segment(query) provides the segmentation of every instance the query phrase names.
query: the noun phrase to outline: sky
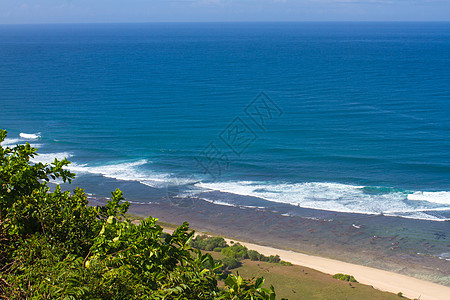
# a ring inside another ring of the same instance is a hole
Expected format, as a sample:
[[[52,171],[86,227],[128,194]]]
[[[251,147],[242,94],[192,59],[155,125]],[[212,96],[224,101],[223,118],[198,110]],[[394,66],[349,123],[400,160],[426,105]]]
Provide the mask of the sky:
[[[450,0],[29,0],[25,1],[17,0],[0,0],[0,24],[67,23],[101,23],[144,22],[239,22],[272,21],[450,21]]]

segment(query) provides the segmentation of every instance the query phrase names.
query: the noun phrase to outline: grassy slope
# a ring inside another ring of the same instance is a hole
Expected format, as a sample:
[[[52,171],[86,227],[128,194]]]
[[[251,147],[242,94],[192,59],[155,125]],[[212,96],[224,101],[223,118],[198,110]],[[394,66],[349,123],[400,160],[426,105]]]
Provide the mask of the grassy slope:
[[[369,286],[357,283],[351,283],[335,279],[330,275],[308,268],[300,266],[283,266],[266,262],[252,261],[248,259],[242,261],[242,266],[231,271],[234,273],[239,272],[244,278],[259,277],[261,276],[265,278],[265,287],[269,287],[273,285],[277,294],[277,299],[286,298],[291,300],[304,299],[331,299],[336,300],[353,299],[394,300],[404,299],[392,293],[380,291]],[[158,222],[159,225],[168,229],[175,229],[176,225],[162,222]],[[222,253],[203,251],[210,253],[215,259],[219,259],[223,258]]]
[[[357,283],[351,283],[335,279],[331,276],[317,271],[299,266],[284,266],[262,262],[257,262],[246,260],[240,268],[236,269],[243,277],[263,276],[266,280],[265,282],[266,286],[272,285],[276,288],[277,298],[298,299],[397,299],[401,299],[396,295],[391,293],[379,291],[369,286]]]
[[[330,275],[322,273],[318,271],[300,266],[283,266],[266,262],[252,261],[247,259],[242,261],[242,266],[231,271],[234,273],[239,272],[244,278],[259,277],[261,276],[265,278],[265,287],[269,287],[273,285],[277,294],[277,299],[286,298],[291,300],[302,299],[334,299],[332,300],[345,299],[371,299],[396,300],[403,299],[394,294],[377,290],[369,286],[357,283],[351,283],[335,279]],[[223,257],[220,253],[210,252],[215,259],[219,259]]]

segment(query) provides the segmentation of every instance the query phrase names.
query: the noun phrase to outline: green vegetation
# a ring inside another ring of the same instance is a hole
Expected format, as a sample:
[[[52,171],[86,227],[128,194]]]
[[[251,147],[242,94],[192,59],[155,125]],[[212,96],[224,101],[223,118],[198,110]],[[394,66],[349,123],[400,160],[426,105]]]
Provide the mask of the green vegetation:
[[[397,294],[381,291],[370,286],[359,283],[350,282],[333,279],[331,275],[325,274],[315,270],[301,266],[295,266],[286,267],[279,264],[274,264],[259,261],[243,260],[241,266],[232,271],[237,272],[243,277],[264,276],[265,284],[276,286],[277,297],[299,300],[308,300],[312,299],[317,300],[327,300],[331,299],[336,300],[356,300],[367,299],[390,300],[399,300]],[[219,259],[218,253],[213,253],[215,258]]]
[[[191,246],[194,248],[202,250],[210,251],[214,250],[217,252],[221,252],[215,250],[224,248],[228,246],[226,242],[223,238],[219,237],[209,237],[205,235],[201,235],[203,236],[198,236],[194,239],[191,242]]]
[[[229,270],[234,269],[240,266],[241,266],[241,261],[234,258],[228,257],[224,257],[224,258],[218,261],[219,262],[221,262],[223,266],[223,270]]]
[[[112,199],[104,206],[96,207],[88,206],[88,200],[82,189],[77,188],[71,193],[62,191],[59,185],[52,191],[47,184],[50,180],[58,178],[65,182],[71,182],[75,175],[65,168],[70,164],[66,159],[48,164],[32,164],[29,159],[35,156],[37,150],[27,144],[14,147],[0,147],[0,298],[5,299],[216,299],[275,299],[274,289],[264,289],[262,278],[246,280],[237,274],[224,275],[224,287],[219,289],[217,271],[221,266],[215,263],[210,254],[202,254],[200,250],[192,249],[190,243],[194,234],[185,222],[171,234],[162,234],[163,228],[156,224],[157,219],[148,217],[136,225],[125,216],[130,205],[124,199],[121,190],[112,191]],[[6,132],[0,129],[0,143],[6,138]]]
[[[333,274],[333,278],[345,281],[352,282],[357,282],[355,278],[353,276],[345,274],[339,273],[334,275]]]
[[[244,259],[248,258],[247,252],[247,248],[238,243],[236,243],[231,246],[223,248],[221,251],[222,254],[229,257],[241,260]]]
[[[253,250],[249,250],[244,246],[239,243],[232,242],[230,247],[222,237],[212,237],[205,235],[200,235],[191,241],[191,246],[196,249],[209,251],[220,252],[225,258],[215,261],[223,264],[222,270],[230,270],[238,267],[241,265],[240,261],[244,259],[249,259],[253,261],[263,261],[271,263],[275,263],[287,266],[291,266],[292,264],[288,262],[282,261],[278,255],[272,255],[268,257],[261,254]]]

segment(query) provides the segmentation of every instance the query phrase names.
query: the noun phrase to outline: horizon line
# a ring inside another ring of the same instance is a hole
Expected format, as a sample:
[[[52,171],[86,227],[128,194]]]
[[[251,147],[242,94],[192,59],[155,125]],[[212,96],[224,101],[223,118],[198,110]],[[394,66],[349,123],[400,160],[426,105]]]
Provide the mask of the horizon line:
[[[414,20],[416,21],[408,20],[341,20],[307,20],[309,21],[304,20],[302,21],[153,21],[131,22],[127,21],[121,22],[122,21],[114,22],[50,22],[28,23],[0,23],[0,27],[2,25],[88,25],[129,24],[187,24],[185,23],[194,24],[205,24],[218,23],[216,24],[225,23],[231,24],[234,23],[450,23],[450,20]]]

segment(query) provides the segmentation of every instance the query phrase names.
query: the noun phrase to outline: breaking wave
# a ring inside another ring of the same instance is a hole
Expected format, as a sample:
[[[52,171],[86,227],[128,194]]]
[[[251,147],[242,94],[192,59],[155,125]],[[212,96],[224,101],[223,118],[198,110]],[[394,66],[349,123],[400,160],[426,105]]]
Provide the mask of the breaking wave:
[[[369,187],[335,183],[317,182],[293,183],[295,184],[246,181],[228,181],[230,182],[196,183],[196,187],[239,195],[256,197],[274,202],[283,203],[307,208],[350,213],[379,214],[398,216],[417,219],[438,220],[447,220],[436,216],[430,212],[449,211],[450,207],[448,199],[450,192],[417,192],[413,193],[396,189]],[[411,201],[418,195],[424,195],[423,202]]]

